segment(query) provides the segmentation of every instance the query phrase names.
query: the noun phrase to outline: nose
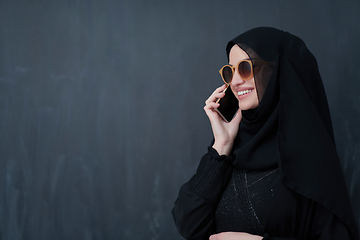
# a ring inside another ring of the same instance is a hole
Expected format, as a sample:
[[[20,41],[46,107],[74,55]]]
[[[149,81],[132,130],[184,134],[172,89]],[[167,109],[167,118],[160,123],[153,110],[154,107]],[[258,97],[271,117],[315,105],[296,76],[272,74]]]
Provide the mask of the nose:
[[[235,72],[232,79],[231,84],[234,86],[241,85],[245,83],[245,82],[240,76],[237,69],[235,69]]]

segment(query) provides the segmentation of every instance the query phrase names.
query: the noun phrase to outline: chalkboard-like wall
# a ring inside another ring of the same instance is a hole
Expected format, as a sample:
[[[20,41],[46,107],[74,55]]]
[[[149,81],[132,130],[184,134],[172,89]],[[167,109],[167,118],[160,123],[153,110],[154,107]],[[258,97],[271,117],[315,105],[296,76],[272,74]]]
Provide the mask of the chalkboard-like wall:
[[[302,38],[317,58],[329,101],[339,155],[341,159],[357,220],[360,224],[360,124],[360,53],[359,42],[360,2],[356,0],[343,1],[305,0],[299,2],[278,0],[240,1],[226,1],[96,0],[33,0],[0,0],[0,239],[9,240],[111,239],[152,240],[182,239],[175,229],[170,213],[180,185],[193,175],[200,159],[212,139],[209,123],[202,109],[206,98],[222,82],[217,71],[226,62],[225,47],[227,41],[244,31],[257,26],[273,26],[290,32]]]

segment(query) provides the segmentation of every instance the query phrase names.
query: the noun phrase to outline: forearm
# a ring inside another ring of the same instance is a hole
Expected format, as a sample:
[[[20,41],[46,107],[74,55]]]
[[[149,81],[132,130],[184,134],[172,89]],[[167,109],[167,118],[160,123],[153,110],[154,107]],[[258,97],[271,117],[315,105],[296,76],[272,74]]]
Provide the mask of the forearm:
[[[227,184],[231,176],[232,170],[232,163],[231,165],[232,158],[224,155],[220,156],[215,149],[209,147],[208,153],[204,155],[198,167],[196,174],[192,177],[188,183],[189,189],[198,195],[209,201],[213,202],[217,202],[221,196],[223,191]]]
[[[232,172],[232,165],[225,160],[226,156],[219,156],[214,149],[210,148],[208,153],[203,156],[196,173],[189,182],[186,183],[180,188],[179,195],[175,203],[172,213],[177,228],[181,235],[187,239],[203,239],[210,236],[212,232],[213,219],[217,206],[219,200]]]

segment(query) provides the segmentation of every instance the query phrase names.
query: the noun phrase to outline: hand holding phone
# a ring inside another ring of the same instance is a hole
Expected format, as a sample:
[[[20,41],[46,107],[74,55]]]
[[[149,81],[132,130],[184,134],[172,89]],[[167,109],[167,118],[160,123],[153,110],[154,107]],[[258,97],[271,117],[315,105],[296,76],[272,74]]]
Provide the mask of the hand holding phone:
[[[223,92],[225,92],[225,96],[222,98],[220,98],[215,102],[220,104],[220,106],[216,109],[217,111],[220,115],[226,122],[230,122],[236,114],[239,108],[239,105],[238,100],[234,95],[230,87],[231,86],[227,86]]]
[[[237,112],[239,103],[237,99],[233,94],[231,88],[224,84],[224,85],[216,89],[205,102],[204,110],[209,118],[211,125],[215,141],[212,147],[221,155],[226,155],[230,154],[235,137],[238,133],[239,125],[241,121],[242,117],[241,112]],[[217,109],[220,107],[220,110]]]

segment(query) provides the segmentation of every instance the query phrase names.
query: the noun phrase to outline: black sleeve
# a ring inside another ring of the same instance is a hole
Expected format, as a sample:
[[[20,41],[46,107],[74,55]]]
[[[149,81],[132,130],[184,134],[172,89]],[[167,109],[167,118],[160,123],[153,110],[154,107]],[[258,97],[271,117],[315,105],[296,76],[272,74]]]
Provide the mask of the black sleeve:
[[[216,150],[210,147],[208,151],[201,160],[196,173],[191,179],[180,188],[179,195],[175,203],[172,213],[176,226],[180,234],[185,238],[189,240],[204,239],[208,239],[213,232],[213,227],[214,215],[219,201],[223,191],[228,183],[232,170],[232,157],[223,156],[219,156]]]

